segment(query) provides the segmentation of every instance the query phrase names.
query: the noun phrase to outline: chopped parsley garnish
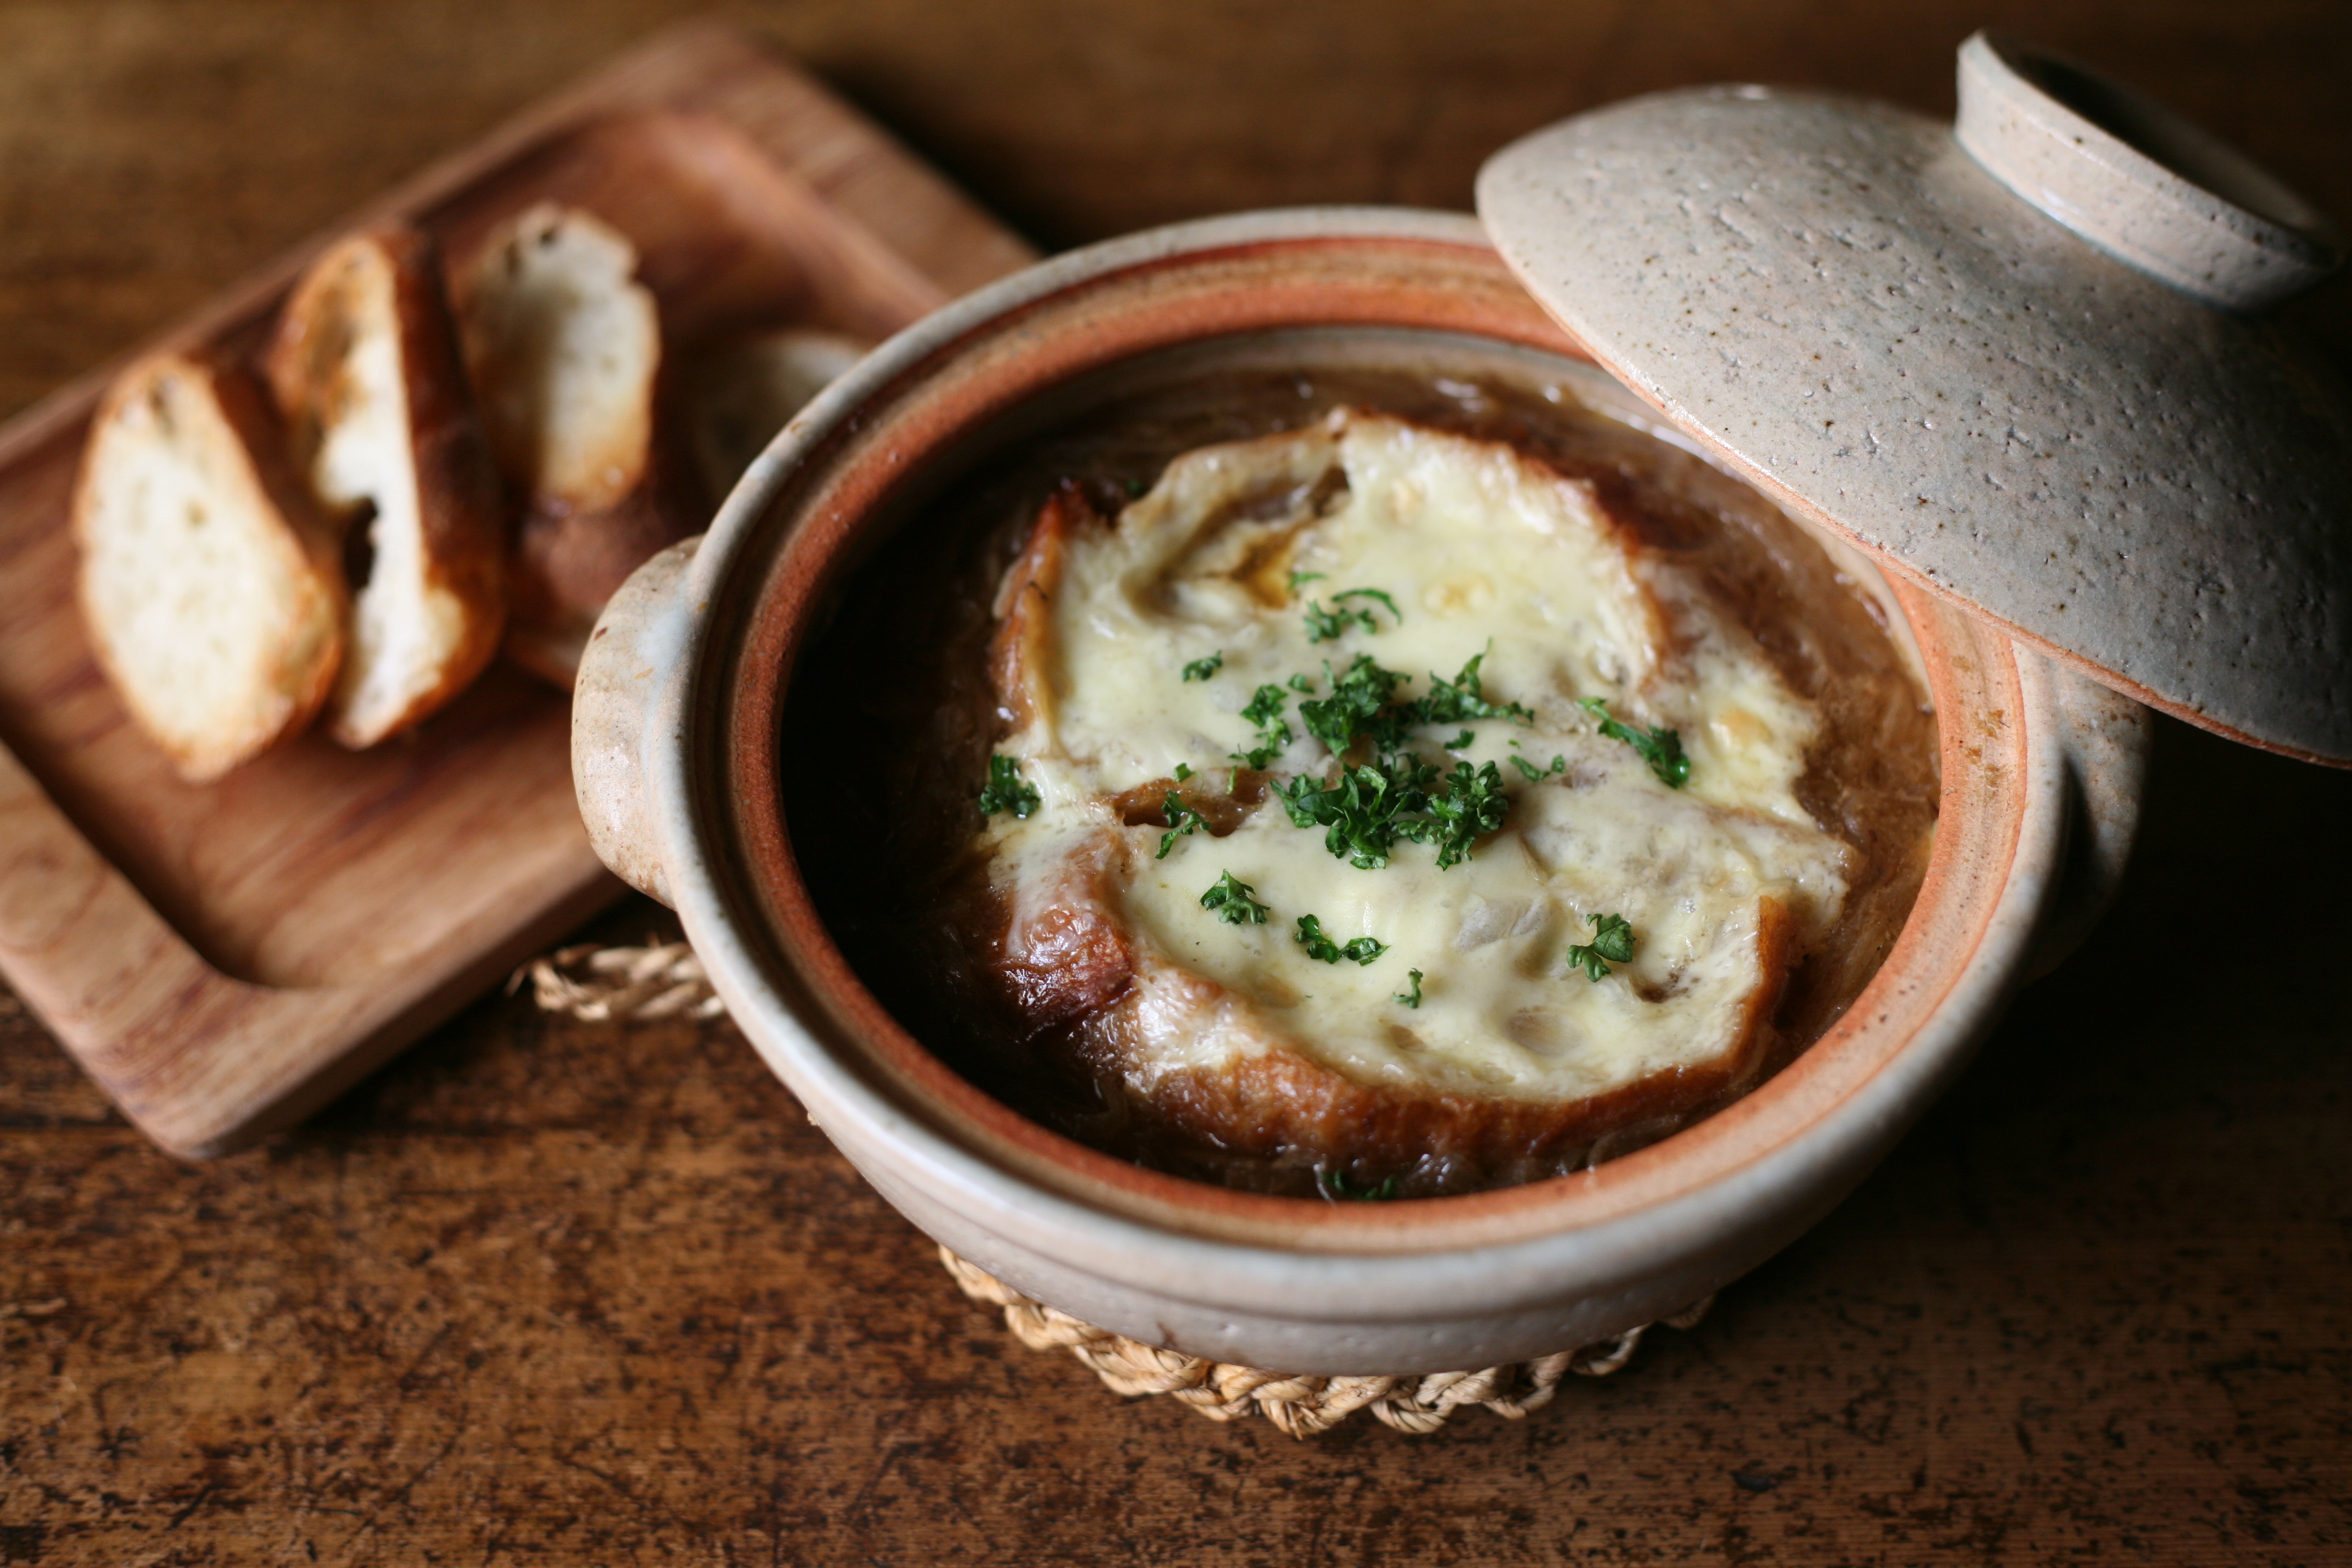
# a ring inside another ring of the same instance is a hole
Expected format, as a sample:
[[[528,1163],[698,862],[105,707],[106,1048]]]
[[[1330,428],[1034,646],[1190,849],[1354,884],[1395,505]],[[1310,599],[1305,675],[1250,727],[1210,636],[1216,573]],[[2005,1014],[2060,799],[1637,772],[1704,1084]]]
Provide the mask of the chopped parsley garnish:
[[[1433,721],[1458,721],[1465,717],[1533,717],[1526,710],[1486,703],[1480,691],[1475,656],[1451,683],[1432,676],[1440,715],[1430,714],[1431,699],[1392,702],[1394,689],[1407,678],[1360,654],[1343,674],[1331,675],[1332,695],[1301,701],[1298,713],[1309,734],[1343,759],[1362,738],[1372,742],[1373,760],[1344,765],[1333,783],[1297,776],[1277,790],[1295,826],[1325,827],[1327,849],[1362,869],[1380,868],[1399,838],[1436,846],[1441,869],[1466,859],[1476,838],[1499,829],[1507,808],[1499,771],[1492,762],[1475,768],[1463,759],[1447,776],[1407,751],[1412,727]],[[1465,729],[1448,746],[1459,750],[1475,737]]]
[[[1669,728],[1654,727],[1643,731],[1620,722],[1610,714],[1606,701],[1597,697],[1580,700],[1580,705],[1599,720],[1599,731],[1603,736],[1628,743],[1644,759],[1656,777],[1669,787],[1681,788],[1690,777],[1691,763],[1683,749],[1678,731]]]
[[[1294,937],[1312,959],[1335,965],[1344,958],[1367,967],[1387,951],[1387,945],[1369,936],[1358,937],[1343,944],[1336,942],[1321,930],[1318,918],[1311,913],[1299,917]]]
[[[1388,864],[1389,852],[1399,837],[1419,837],[1412,829],[1433,807],[1428,787],[1438,780],[1437,770],[1405,754],[1345,768],[1337,782],[1326,787],[1309,776],[1297,776],[1276,789],[1295,826],[1327,828],[1325,848],[1360,869],[1377,869]]]
[[[1270,761],[1287,748],[1295,737],[1288,722],[1280,717],[1286,700],[1282,688],[1270,683],[1258,686],[1250,703],[1242,710],[1241,717],[1258,727],[1257,746],[1230,754],[1235,759],[1246,763],[1249,767],[1263,771]]]
[[[1182,681],[1206,681],[1218,672],[1223,663],[1223,655],[1221,650],[1186,664],[1181,669]]]
[[[1293,570],[1289,574],[1288,583],[1289,589],[1294,595],[1303,584],[1312,581],[1324,580],[1328,574],[1317,572]]]
[[[1020,780],[1016,760],[997,753],[990,759],[990,780],[979,794],[978,804],[984,816],[1009,812],[1017,818],[1026,819],[1040,805],[1040,796],[1036,788]]]
[[[1555,755],[1548,768],[1539,768],[1519,755],[1511,755],[1508,759],[1529,783],[1539,783],[1545,778],[1565,772],[1566,764],[1564,755]]]
[[[1415,723],[1450,723],[1471,720],[1503,718],[1520,722],[1532,722],[1534,716],[1532,710],[1517,703],[1495,704],[1485,700],[1479,668],[1485,656],[1484,652],[1471,658],[1451,681],[1443,680],[1432,670],[1430,694],[1415,704],[1419,714]]]
[[[1257,688],[1250,703],[1242,710],[1242,717],[1263,729],[1281,714],[1286,700],[1281,687],[1265,683]]]
[[[1321,1171],[1318,1178],[1320,1184],[1333,1198],[1369,1202],[1392,1200],[1397,1194],[1397,1179],[1392,1175],[1384,1178],[1378,1184],[1360,1188],[1352,1187],[1344,1172],[1336,1168]]]
[[[1193,771],[1188,763],[1181,762],[1175,765],[1172,776],[1177,783],[1185,782],[1193,776]]]
[[[1309,735],[1322,742],[1337,756],[1349,751],[1358,734],[1365,731],[1386,705],[1393,687],[1407,677],[1381,668],[1370,655],[1358,655],[1344,675],[1331,676],[1328,662],[1324,669],[1333,684],[1332,696],[1301,701],[1299,715]],[[1401,744],[1402,725],[1397,725],[1394,739]],[[1395,744],[1381,749],[1396,750]]]
[[[1338,639],[1352,626],[1360,623],[1368,630],[1378,630],[1371,611],[1328,608],[1320,601],[1309,600],[1305,618],[1310,644]]]
[[[1410,1009],[1417,1009],[1422,1005],[1423,973],[1416,968],[1408,971],[1409,991],[1394,994],[1394,1000]]]
[[[1460,759],[1449,774],[1412,753],[1415,728],[1495,718],[1531,723],[1533,712],[1520,704],[1490,702],[1484,696],[1479,671],[1484,653],[1472,657],[1450,681],[1432,672],[1430,696],[1399,701],[1396,689],[1410,678],[1383,667],[1370,655],[1357,655],[1342,674],[1322,666],[1331,694],[1314,698],[1315,682],[1303,673],[1290,677],[1289,689],[1301,694],[1297,714],[1308,735],[1323,743],[1341,764],[1331,781],[1297,775],[1276,788],[1295,826],[1325,828],[1327,850],[1362,869],[1382,868],[1398,839],[1433,846],[1441,870],[1469,858],[1477,839],[1500,829],[1508,805],[1498,767]],[[1258,727],[1257,744],[1232,757],[1261,772],[1297,738],[1283,713],[1287,699],[1282,686],[1260,685],[1240,716]],[[1456,752],[1474,743],[1475,732],[1465,726],[1444,747]],[[1382,592],[1366,589],[1348,592],[1386,600]]]
[[[1595,984],[1612,973],[1609,963],[1624,964],[1632,960],[1635,936],[1633,925],[1620,914],[1593,914],[1588,918],[1597,929],[1591,943],[1569,945],[1566,951],[1570,969],[1580,967]]]
[[[1214,911],[1227,924],[1265,924],[1271,907],[1255,900],[1254,886],[1236,879],[1228,869],[1199,900],[1202,907]]]
[[[1431,691],[1425,698],[1391,701],[1394,688],[1408,677],[1383,668],[1369,655],[1358,655],[1344,673],[1334,677],[1332,696],[1300,703],[1300,715],[1309,733],[1337,754],[1346,753],[1359,737],[1369,736],[1379,752],[1392,753],[1403,749],[1409,730],[1423,725],[1460,724],[1467,721],[1501,718],[1518,722],[1532,722],[1533,711],[1517,703],[1496,704],[1485,700],[1479,671],[1484,654],[1472,657],[1451,681],[1431,673]],[[1469,743],[1470,732],[1465,730],[1447,748],[1455,750]]]
[[[1332,595],[1334,604],[1354,597],[1375,599],[1386,606],[1398,624],[1402,624],[1402,613],[1392,596],[1384,591],[1372,588],[1355,588],[1336,593]],[[1364,622],[1368,629],[1377,629],[1366,611],[1352,612],[1365,617]]]
[[[1374,612],[1367,607],[1344,607],[1340,602],[1352,598],[1373,599],[1383,605],[1400,626],[1402,616],[1392,596],[1384,591],[1371,588],[1355,588],[1333,594],[1333,606],[1326,607],[1320,601],[1309,600],[1306,618],[1310,644],[1337,639],[1353,625],[1360,625],[1368,633],[1380,631]],[[1301,577],[1294,573],[1293,584],[1294,592]]]
[[[1500,829],[1509,804],[1496,764],[1490,761],[1475,769],[1467,760],[1460,761],[1446,780],[1446,793],[1428,799],[1428,822],[1400,824],[1401,835],[1437,847],[1436,865],[1442,871],[1469,858],[1475,840]]]
[[[1163,835],[1155,858],[1166,858],[1179,837],[1207,826],[1206,819],[1195,809],[1184,802],[1180,795],[1171,789],[1165,795],[1163,808],[1171,826]]]

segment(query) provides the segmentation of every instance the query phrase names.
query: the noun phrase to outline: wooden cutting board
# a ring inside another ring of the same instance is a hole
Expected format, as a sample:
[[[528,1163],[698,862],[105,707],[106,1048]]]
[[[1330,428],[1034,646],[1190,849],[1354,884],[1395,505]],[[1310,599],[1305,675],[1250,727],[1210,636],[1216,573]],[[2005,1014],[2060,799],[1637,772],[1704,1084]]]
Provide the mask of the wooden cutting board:
[[[92,659],[75,607],[68,508],[84,433],[112,365],[60,390],[0,433],[0,973],[137,1126],[167,1150],[192,1158],[224,1152],[292,1123],[506,974],[517,962],[622,892],[588,847],[569,781],[567,700],[501,664],[410,738],[356,754],[309,734],[207,787],[184,784],[130,722]],[[588,207],[634,239],[671,342],[713,343],[756,326],[806,323],[875,340],[1033,258],[1027,247],[849,107],[751,39],[719,27],[672,32],[413,181],[250,279],[154,343],[255,349],[295,276],[336,234],[394,216],[418,221],[461,263],[490,226],[546,198]]]

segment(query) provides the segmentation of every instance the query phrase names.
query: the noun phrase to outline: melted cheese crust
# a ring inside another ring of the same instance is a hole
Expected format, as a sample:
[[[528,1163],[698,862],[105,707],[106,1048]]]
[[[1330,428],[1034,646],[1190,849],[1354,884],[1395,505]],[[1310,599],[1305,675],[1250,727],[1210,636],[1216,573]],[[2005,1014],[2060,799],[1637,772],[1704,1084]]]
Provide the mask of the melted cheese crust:
[[[1589,1101],[1662,1075],[1724,1069],[1755,1052],[1790,967],[1845,898],[1848,849],[1812,822],[1794,795],[1818,715],[1783,683],[1751,638],[1610,519],[1592,489],[1512,449],[1343,408],[1312,429],[1187,453],[1109,526],[1053,505],[1000,595],[997,683],[1018,728],[1004,748],[1041,798],[1029,818],[992,817],[983,842],[992,881],[1013,911],[1004,956],[1051,975],[1074,929],[1114,934],[1125,972],[1084,1000],[1113,1018],[1097,1052],[1138,1096],[1287,1052],[1362,1088],[1538,1104]],[[1503,826],[1444,871],[1431,847],[1402,841],[1375,870],[1334,856],[1231,759],[1256,736],[1242,710],[1262,685],[1283,686],[1293,742],[1266,765],[1274,778],[1329,775],[1335,761],[1299,721],[1293,675],[1307,674],[1319,698],[1359,653],[1412,678],[1395,695],[1417,698],[1480,653],[1484,698],[1533,710],[1531,724],[1494,719],[1423,728],[1413,748],[1427,762],[1500,763],[1511,803]],[[1686,787],[1670,789],[1625,742],[1602,736],[1579,700],[1598,696],[1622,722],[1676,729],[1693,764]],[[1568,956],[1602,914],[1622,914],[1638,933],[1633,961],[1594,983]],[[1317,962],[1293,934],[1309,912],[1336,942],[1368,935],[1388,946],[1371,963]],[[1136,805],[1179,786],[1212,820],[1155,858],[1166,823]],[[1200,896],[1228,871],[1272,910],[1265,924],[1224,924]],[[1310,640],[1309,605],[1372,611],[1334,640]],[[1399,1002],[1412,969],[1423,972],[1418,1008]],[[1360,587],[1390,595],[1402,619],[1374,599],[1330,595]],[[1209,679],[1181,679],[1185,665],[1220,657]],[[1508,761],[1515,755],[1549,771],[1532,783]]]

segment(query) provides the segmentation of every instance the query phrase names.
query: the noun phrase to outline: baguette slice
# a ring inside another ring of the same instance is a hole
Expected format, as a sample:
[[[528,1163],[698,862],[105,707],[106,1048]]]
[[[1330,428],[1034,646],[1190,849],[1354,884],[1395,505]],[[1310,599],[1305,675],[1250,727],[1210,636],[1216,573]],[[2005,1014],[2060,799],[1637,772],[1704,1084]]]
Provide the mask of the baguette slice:
[[[263,388],[247,374],[178,354],[159,354],[131,365],[110,388],[93,420],[72,506],[72,528],[81,554],[77,593],[97,657],[134,720],[191,783],[214,780],[308,723],[331,691],[342,655],[346,597],[334,538],[284,457],[281,435]]]
[[[457,289],[466,352],[500,470],[524,506],[509,563],[510,619],[506,649],[520,664],[567,689],[598,613],[636,565],[700,525],[699,492],[670,425],[663,392],[665,358],[655,298],[635,279],[637,251],[624,236],[584,211],[541,203],[492,232]]]
[[[294,458],[325,512],[343,524],[353,595],[346,658],[325,713],[333,738],[354,750],[370,746],[416,724],[463,690],[496,654],[505,616],[501,575],[505,532],[495,470],[466,377],[436,246],[414,228],[395,227],[358,235],[335,246],[305,274],[286,308],[267,360],[272,389],[287,421]]]

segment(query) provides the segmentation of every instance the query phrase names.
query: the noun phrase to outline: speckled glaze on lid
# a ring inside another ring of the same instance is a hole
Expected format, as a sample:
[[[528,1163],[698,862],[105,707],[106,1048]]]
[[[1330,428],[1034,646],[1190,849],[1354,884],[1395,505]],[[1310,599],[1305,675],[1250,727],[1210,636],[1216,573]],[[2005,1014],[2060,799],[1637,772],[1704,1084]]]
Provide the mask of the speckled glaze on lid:
[[[2238,740],[2314,760],[2352,764],[2352,415],[2269,325],[2168,286],[2037,209],[1958,143],[1951,127],[1887,106],[1748,86],[1657,94],[1581,116],[1517,142],[1488,162],[1478,184],[1479,215],[1515,273],[1611,372],[1772,497],[2126,694]],[[2213,220],[2219,199],[2161,217],[2147,196],[2109,192],[2107,205],[2152,231]],[[2102,179],[2096,161],[2020,153],[2061,186]],[[1990,124],[2046,135],[2047,119],[2008,111]],[[2020,75],[2004,90],[2040,91]]]

